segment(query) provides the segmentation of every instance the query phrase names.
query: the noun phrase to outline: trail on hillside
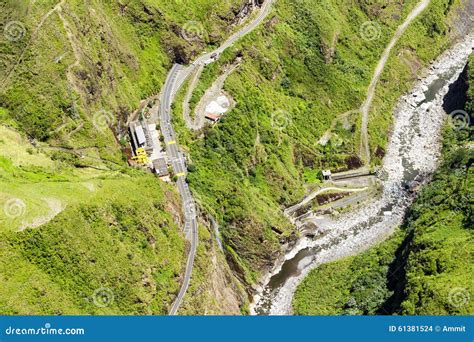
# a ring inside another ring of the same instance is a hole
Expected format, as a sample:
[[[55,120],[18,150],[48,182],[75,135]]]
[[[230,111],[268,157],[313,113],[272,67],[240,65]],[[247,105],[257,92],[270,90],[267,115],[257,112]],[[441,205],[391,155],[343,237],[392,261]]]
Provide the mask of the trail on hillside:
[[[202,127],[201,121],[205,121],[196,114],[194,120],[190,117],[191,112],[189,104],[193,93],[198,83],[203,70],[204,70],[204,65],[199,65],[193,72],[188,87],[186,94],[183,101],[183,114],[186,124],[189,129],[197,130]]]
[[[79,66],[81,58],[81,54],[78,43],[69,23],[65,17],[62,12],[63,11],[62,6],[59,6],[57,10],[58,15],[62,23],[73,52],[74,57],[74,61],[72,64],[68,65],[66,75],[67,73],[67,78],[69,82],[76,90],[78,94],[81,94],[81,90],[74,77],[73,72],[73,68]]]
[[[205,66],[200,65],[193,73],[183,104],[183,113],[186,124],[189,129],[196,130],[203,128],[205,124],[206,108],[207,106],[213,99],[218,97],[224,86],[225,81],[229,75],[235,71],[239,64],[236,63],[225,69],[224,73],[219,76],[205,92],[194,109],[195,115],[193,120],[190,115],[191,113],[189,106],[190,100],[199,80],[199,78]]]
[[[431,0],[422,0],[411,12],[404,21],[397,29],[394,35],[389,43],[386,47],[381,57],[375,70],[367,92],[367,96],[360,108],[360,112],[362,117],[361,130],[361,136],[360,157],[366,164],[370,164],[370,153],[368,137],[368,118],[370,109],[378,82],[390,55],[392,49],[414,19],[426,9]]]
[[[39,31],[44,24],[46,20],[64,4],[66,0],[62,0],[58,3],[49,11],[43,16],[38,24],[33,31],[28,42],[23,49],[21,53],[18,57],[15,64],[12,67],[7,73],[0,86],[0,91],[3,92],[11,76],[17,67],[21,62],[27,50],[33,41],[36,37]]]
[[[313,236],[303,236],[288,252],[283,259],[277,261],[272,272],[265,276],[255,296],[251,309],[251,313],[263,315],[291,314],[293,295],[298,285],[311,270],[320,265],[359,253],[387,237],[402,223],[407,209],[414,199],[414,194],[407,189],[406,185],[416,180],[423,183],[429,181],[431,175],[436,169],[441,153],[441,131],[446,119],[446,114],[443,108],[444,97],[449,92],[449,85],[456,81],[464,68],[474,46],[474,37],[472,34],[441,55],[429,68],[424,71],[427,75],[413,87],[412,91],[400,98],[394,111],[394,124],[379,178],[382,182],[381,193],[369,203],[353,211],[340,215],[336,218],[328,217],[319,221]],[[432,96],[422,103],[416,101],[414,95],[432,91]],[[442,86],[438,87],[441,80]]]

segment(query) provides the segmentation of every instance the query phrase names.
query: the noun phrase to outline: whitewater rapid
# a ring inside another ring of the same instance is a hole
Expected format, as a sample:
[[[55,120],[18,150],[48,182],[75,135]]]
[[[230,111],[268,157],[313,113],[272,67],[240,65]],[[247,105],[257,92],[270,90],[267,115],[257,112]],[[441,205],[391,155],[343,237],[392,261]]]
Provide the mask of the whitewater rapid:
[[[298,285],[311,270],[322,264],[361,252],[390,235],[402,222],[407,209],[413,201],[413,197],[403,185],[421,175],[425,179],[434,172],[438,164],[441,151],[441,128],[447,116],[442,106],[444,96],[449,92],[449,85],[456,81],[461,73],[474,46],[474,35],[470,34],[462,41],[441,55],[427,70],[427,76],[417,83],[409,94],[402,96],[395,107],[394,122],[380,176],[383,185],[381,195],[371,203],[360,209],[341,215],[336,219],[325,220],[319,228],[329,233],[319,238],[302,238],[264,280],[262,285],[257,291],[250,309],[252,314],[269,315],[292,314],[291,304],[293,295]],[[272,279],[277,278],[285,262],[289,262],[304,250],[304,256],[297,259],[298,271],[285,279],[283,283],[276,287]],[[431,100],[425,96],[434,82],[441,79],[446,82]],[[384,215],[389,210],[392,215]]]

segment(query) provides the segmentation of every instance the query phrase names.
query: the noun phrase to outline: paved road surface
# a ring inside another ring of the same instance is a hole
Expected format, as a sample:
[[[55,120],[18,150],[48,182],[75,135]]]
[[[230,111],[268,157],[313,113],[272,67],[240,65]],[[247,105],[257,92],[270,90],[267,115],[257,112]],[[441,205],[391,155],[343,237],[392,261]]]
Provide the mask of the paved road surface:
[[[193,198],[186,180],[187,171],[184,157],[179,150],[175,133],[171,123],[171,105],[176,94],[186,79],[195,69],[204,64],[209,64],[212,55],[216,52],[218,56],[227,48],[233,44],[236,40],[250,32],[261,23],[270,12],[271,6],[275,0],[267,0],[262,6],[257,16],[247,25],[224,42],[220,47],[213,51],[202,55],[195,60],[192,64],[186,67],[178,64],[173,66],[168,75],[164,86],[161,95],[159,111],[160,125],[166,147],[168,159],[170,160],[174,173],[178,177],[177,181],[177,185],[183,204],[185,219],[185,234],[191,245],[191,249],[188,256],[184,278],[180,291],[170,311],[170,315],[175,315],[189,286],[198,242],[198,228],[196,208]],[[156,119],[155,113],[150,120]]]
[[[257,16],[247,25],[237,32],[231,36],[220,46],[214,50],[210,52],[204,54],[200,56],[193,62],[188,66],[182,69],[182,70],[178,76],[178,79],[176,85],[176,91],[181,87],[184,82],[193,72],[200,65],[208,64],[212,60],[211,56],[216,53],[218,56],[226,49],[236,42],[240,38],[244,36],[249,33],[257,27],[268,15],[270,13],[271,7],[275,0],[266,0],[262,5]]]
[[[181,196],[185,217],[185,233],[186,237],[191,243],[191,249],[188,256],[185,273],[184,280],[179,293],[170,311],[170,315],[175,315],[185,294],[190,282],[198,240],[196,208],[190,191],[185,179],[187,172],[184,158],[180,152],[176,140],[176,135],[171,124],[171,105],[174,95],[173,91],[177,76],[182,66],[175,64],[171,70],[165,83],[164,89],[162,93],[159,112],[160,112],[160,120],[162,132],[167,151],[167,155],[170,161],[175,174],[178,178],[177,183],[178,190]]]

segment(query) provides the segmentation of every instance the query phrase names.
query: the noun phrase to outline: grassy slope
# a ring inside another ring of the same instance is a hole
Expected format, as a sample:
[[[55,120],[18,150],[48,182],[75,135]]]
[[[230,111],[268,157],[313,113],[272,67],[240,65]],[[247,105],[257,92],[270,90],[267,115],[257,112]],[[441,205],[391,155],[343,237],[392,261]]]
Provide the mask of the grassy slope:
[[[175,223],[181,213],[176,193],[145,173],[127,170],[118,144],[107,126],[111,126],[120,138],[128,115],[136,108],[141,100],[158,92],[173,61],[187,59],[223,39],[229,32],[223,28],[234,24],[235,16],[246,1],[242,0],[219,1],[201,0],[190,3],[150,0],[124,2],[68,1],[55,11],[39,26],[41,20],[59,1],[9,2],[0,4],[1,22],[20,21],[24,34],[14,41],[8,41],[2,31],[0,49],[0,123],[9,125],[22,134],[0,125],[0,202],[3,207],[10,200],[20,200],[27,208],[18,217],[7,216],[4,210],[0,211],[0,231],[2,242],[0,307],[2,313],[78,313],[165,314],[178,289],[185,261],[185,242]],[[50,222],[32,230],[15,232],[20,226],[48,219],[51,214],[49,202],[52,198],[64,210]],[[108,287],[114,294],[114,302],[104,309],[93,305],[94,289]],[[183,27],[198,28],[202,34],[190,42],[181,37]],[[37,141],[46,141],[36,148],[27,142],[24,133]]]
[[[103,171],[92,168],[76,169],[64,160],[52,160],[47,154],[28,145],[17,133],[1,128],[3,134],[0,149],[3,156],[12,151],[4,146],[13,146],[15,154],[0,157],[0,196],[2,207],[0,214],[0,284],[0,313],[5,314],[76,314],[80,313],[103,314],[158,314],[166,313],[179,288],[180,278],[185,262],[185,240],[175,222],[180,212],[177,196],[170,188],[156,181],[154,177],[141,171],[123,169],[111,170],[102,165]],[[47,198],[59,201],[63,210],[50,221],[39,228],[16,231],[22,224],[34,222],[38,217],[47,217],[51,210],[46,203]],[[102,287],[110,289],[114,297],[114,301],[104,308],[95,306],[93,300],[95,290]],[[20,200],[24,205],[24,210],[14,211],[8,200]]]
[[[228,63],[241,53],[243,61],[239,69],[226,80],[225,88],[237,100],[237,106],[214,128],[206,130],[205,138],[201,139],[181,129],[181,139],[188,145],[193,163],[197,166],[197,171],[190,174],[190,183],[203,205],[224,223],[223,234],[234,263],[247,282],[254,282],[261,271],[273,261],[282,243],[295,235],[294,230],[282,216],[280,208],[294,202],[303,195],[304,171],[326,168],[345,168],[346,159],[355,155],[358,146],[357,117],[352,118],[353,131],[338,127],[337,135],[324,148],[316,143],[338,114],[357,108],[362,102],[375,65],[393,31],[416,2],[411,1],[400,7],[393,2],[383,10],[379,2],[369,5],[348,6],[342,2],[324,1],[317,4],[306,1],[277,1],[275,10],[263,27],[246,37],[238,44],[224,53],[221,63]],[[428,62],[448,40],[443,31],[425,34],[433,21],[443,21],[444,17],[439,15],[440,8],[445,8],[447,1],[437,1],[416,25],[423,28],[416,44],[434,46],[430,54],[425,49],[419,57],[413,51],[413,57],[420,64]],[[359,26],[368,20],[377,20],[381,29],[379,38],[373,41],[365,41],[359,34]],[[387,107],[391,107],[401,90],[396,82],[384,84],[395,97],[385,97]],[[403,67],[398,75],[398,65],[392,65],[391,76],[414,80],[413,74],[408,78]],[[204,72],[204,84],[208,83],[216,68],[210,68]],[[332,59],[327,57],[334,38],[337,43]],[[179,128],[184,126],[178,114],[173,118]],[[406,41],[411,42],[415,39],[411,35]],[[175,112],[180,112],[179,102]]]
[[[465,144],[472,143],[472,127],[471,136],[464,130],[458,131],[446,130],[444,142],[444,161],[430,185],[426,186],[411,208],[406,225],[388,240],[360,255],[324,265],[311,272],[297,289],[293,303],[296,314],[338,314],[342,313],[357,314],[390,314],[394,313],[409,314],[473,314],[474,306],[471,297],[474,290],[474,284],[472,280],[474,247],[473,249],[472,185],[474,179],[472,163],[474,158],[472,149],[465,148]],[[471,58],[469,96],[471,100],[466,104],[466,110],[472,112],[474,76],[474,54]]]
[[[132,1],[125,5],[95,1],[87,5],[80,1],[69,1],[61,7],[62,19],[57,11],[52,13],[36,33],[40,20],[57,2],[43,1],[29,5],[25,2],[10,1],[2,6],[2,22],[20,21],[25,29],[23,38],[10,42],[2,34],[0,73],[4,74],[14,69],[12,76],[7,80],[3,78],[0,105],[4,110],[0,119],[18,127],[33,137],[42,140],[53,139],[65,145],[80,146],[96,145],[104,149],[103,153],[116,154],[116,149],[111,132],[97,130],[92,123],[105,111],[110,125],[115,126],[118,122],[123,123],[126,118],[138,105],[140,100],[157,93],[173,60],[186,59],[203,49],[207,45],[223,39],[223,27],[232,23],[234,14],[243,4],[243,0],[220,2],[201,0],[185,6],[181,3],[160,0]],[[194,22],[202,32],[202,37],[189,42],[181,37],[182,27],[189,27],[189,22]],[[64,137],[79,126],[83,127],[71,137]],[[78,65],[73,65],[78,56]],[[68,39],[67,33],[73,37]],[[70,78],[68,83],[68,69]]]

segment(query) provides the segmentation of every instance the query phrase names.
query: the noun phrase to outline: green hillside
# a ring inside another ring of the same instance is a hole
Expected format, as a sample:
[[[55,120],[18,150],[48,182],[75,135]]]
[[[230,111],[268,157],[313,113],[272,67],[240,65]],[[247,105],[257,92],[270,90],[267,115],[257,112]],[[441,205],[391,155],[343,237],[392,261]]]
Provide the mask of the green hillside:
[[[121,151],[125,145],[126,122],[144,99],[157,94],[172,63],[187,60],[223,39],[229,32],[222,29],[238,25],[237,17],[245,8],[247,2],[243,0],[219,2],[204,0],[187,4],[158,0],[154,1],[88,2],[70,0],[66,1],[7,1],[0,4],[1,31],[0,40],[0,190],[0,245],[0,314],[166,314],[181,285],[188,247],[178,225],[182,219],[179,197],[172,186],[165,185],[149,174],[129,168]],[[208,272],[204,266],[196,272]],[[236,280],[228,275],[228,284]]]
[[[159,0],[111,2],[95,1],[86,4],[82,1],[10,1],[1,3],[0,19],[5,26],[13,21],[16,25],[1,36],[0,52],[1,60],[0,106],[5,109],[0,119],[18,127],[37,140],[59,140],[61,144],[81,147],[96,144],[104,151],[114,140],[107,126],[112,126],[119,132],[123,123],[144,98],[157,94],[173,61],[186,61],[210,44],[221,41],[226,33],[222,28],[234,24],[234,16],[244,4],[245,0],[231,0],[223,2],[208,0],[192,1],[186,7],[178,2]],[[110,154],[116,154],[116,150],[107,149]],[[102,130],[96,130],[97,122]]]
[[[357,256],[324,265],[312,271],[297,289],[293,302],[295,314],[391,314],[430,315],[473,314],[474,305],[471,299],[474,292],[474,282],[471,275],[474,270],[473,223],[473,204],[472,193],[474,177],[472,140],[472,125],[470,129],[454,130],[447,126],[444,138],[443,163],[435,174],[431,183],[424,188],[412,206],[405,225],[386,241]],[[472,107],[474,83],[474,54],[470,60],[469,74],[470,86],[468,92],[469,99],[465,109],[472,113]]]
[[[83,314],[166,314],[181,282],[188,247],[179,228],[181,209],[173,184],[167,186],[148,173],[127,166],[127,124],[149,100],[155,101],[170,67],[175,61],[184,64],[220,43],[241,25],[240,19],[246,11],[247,0],[204,0],[186,1],[152,0],[88,1],[72,0],[20,1],[10,0],[0,3],[0,155],[0,271],[0,314]],[[194,104],[225,66],[241,58],[239,68],[226,80],[225,88],[237,104],[216,126],[194,133],[186,129],[181,114],[184,87],[173,106],[173,118],[180,145],[188,153],[190,186],[201,211],[199,247],[191,284],[181,309],[183,313],[246,313],[248,299],[243,288],[249,290],[281,253],[281,246],[295,240],[298,234],[281,210],[303,197],[308,182],[317,182],[321,169],[344,170],[359,165],[360,116],[355,112],[364,99],[375,65],[395,30],[418,1],[378,0],[365,1],[313,0],[276,0],[271,13],[261,26],[225,51],[218,62],[206,67],[193,98]],[[433,0],[428,10],[412,25],[396,48],[381,79],[370,118],[369,132],[374,165],[380,161],[375,151],[384,149],[394,101],[417,77],[417,72],[453,42],[455,23],[466,0]],[[209,213],[218,221],[226,253],[219,251],[205,219]],[[329,141],[324,145],[317,142],[334,123]]]
[[[19,134],[1,127],[2,137],[0,145],[2,151],[9,151],[9,145],[15,149],[15,155],[0,157],[0,181],[2,209],[0,213],[0,277],[1,281],[0,310],[1,314],[77,314],[82,313],[107,314],[153,314],[166,313],[179,288],[181,273],[185,263],[185,240],[175,222],[181,211],[177,195],[173,189],[158,182],[154,177],[143,172],[105,164],[96,168],[84,165],[79,170],[72,165],[70,160],[76,156],[68,153],[52,153],[53,160],[39,149],[28,147]]]
[[[471,314],[474,310],[471,296],[474,290],[474,284],[471,275],[474,270],[473,265],[472,199],[468,199],[472,191],[474,153],[470,150],[456,145],[455,151],[446,152],[444,164],[436,174],[432,183],[424,189],[412,208],[407,224],[387,241],[357,256],[324,265],[311,272],[298,288],[293,303],[295,314],[309,315],[350,314],[385,314],[434,315]]]
[[[325,146],[318,144],[320,138],[342,114],[356,110],[362,103],[375,66],[393,31],[418,1],[404,2],[403,6],[397,2],[387,1],[358,2],[350,6],[343,2],[329,0],[320,2],[279,0],[275,4],[275,9],[262,27],[225,52],[217,65],[206,67],[196,92],[201,95],[219,73],[221,67],[232,63],[241,57],[240,66],[226,81],[224,89],[232,95],[237,104],[215,127],[193,134],[186,129],[181,115],[181,103],[185,89],[179,94],[175,104],[174,119],[180,133],[181,144],[187,144],[195,169],[189,176],[190,184],[203,206],[221,221],[231,263],[247,283],[254,283],[271,264],[279,253],[281,244],[293,240],[297,234],[280,210],[302,198],[306,181],[316,179],[321,169],[344,170],[361,164],[358,157],[360,116],[356,113],[348,114],[348,126],[340,122],[336,124],[329,141]],[[418,70],[449,45],[452,35],[449,28],[457,13],[459,2],[435,1],[410,28],[397,46],[382,77],[371,114],[369,133],[374,144],[371,151],[384,148],[391,119],[392,108],[398,96],[416,79]],[[377,27],[376,34],[368,39],[360,30],[367,21]],[[400,54],[408,55],[403,61],[397,58]],[[374,163],[380,162],[380,155],[374,158]]]

